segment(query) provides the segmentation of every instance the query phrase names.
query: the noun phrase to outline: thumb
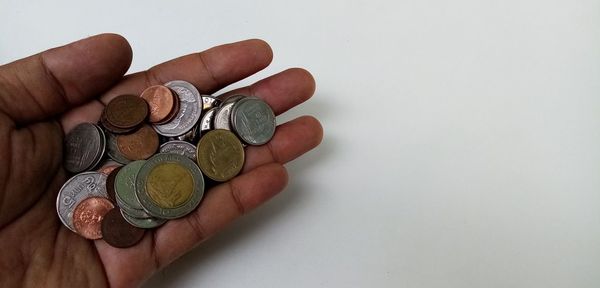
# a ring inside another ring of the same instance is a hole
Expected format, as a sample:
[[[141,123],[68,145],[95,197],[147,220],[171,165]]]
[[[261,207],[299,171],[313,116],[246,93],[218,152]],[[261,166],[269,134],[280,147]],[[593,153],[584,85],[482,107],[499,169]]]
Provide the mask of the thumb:
[[[0,111],[6,114],[16,122],[18,126],[52,117],[98,96],[119,81],[130,66],[132,55],[131,48],[124,37],[114,34],[101,34],[60,47],[48,50],[41,53],[0,66]]]

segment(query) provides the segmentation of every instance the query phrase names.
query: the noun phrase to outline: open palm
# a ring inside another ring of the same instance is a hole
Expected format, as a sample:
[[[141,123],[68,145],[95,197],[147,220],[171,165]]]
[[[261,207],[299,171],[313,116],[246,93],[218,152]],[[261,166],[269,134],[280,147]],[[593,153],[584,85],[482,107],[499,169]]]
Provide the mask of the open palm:
[[[242,174],[230,181],[210,189],[197,210],[183,218],[171,221],[158,229],[147,232],[143,240],[134,247],[122,249],[112,247],[101,240],[91,241],[78,236],[62,225],[56,214],[55,204],[57,193],[68,176],[62,167],[62,143],[64,134],[81,122],[97,122],[106,102],[122,93],[138,95],[146,87],[178,79],[193,83],[202,94],[209,94],[265,68],[273,58],[269,45],[259,40],[249,40],[217,47],[169,61],[142,72],[123,76],[129,67],[132,56],[131,48],[125,39],[117,35],[103,34],[44,52],[0,67],[0,249],[0,287],[24,286],[29,287],[49,286],[74,287],[100,286],[123,287],[138,286],[153,273],[171,262],[240,216],[264,202],[282,190],[287,182],[286,170],[282,165],[317,146],[322,139],[322,128],[316,119],[306,116],[278,126],[274,138],[266,145],[246,148],[246,161]],[[303,69],[290,69],[230,93],[241,93],[261,97],[279,114],[307,100],[314,93],[315,85],[312,76]]]

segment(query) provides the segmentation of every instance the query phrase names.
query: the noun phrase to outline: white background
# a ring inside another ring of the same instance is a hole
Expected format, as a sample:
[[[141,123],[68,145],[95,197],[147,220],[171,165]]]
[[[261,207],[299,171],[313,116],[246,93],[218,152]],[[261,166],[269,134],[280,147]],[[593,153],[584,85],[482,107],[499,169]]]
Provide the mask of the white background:
[[[278,120],[284,121],[303,114],[311,114],[323,121],[325,139],[319,148],[287,166],[292,180],[283,194],[241,220],[152,278],[145,287],[586,287],[600,287],[600,1],[550,0],[274,1],[38,1],[0,0],[0,63],[5,63],[41,50],[101,32],[117,32],[129,39],[135,53],[131,73],[165,60],[227,42],[256,37],[269,41],[276,53],[271,67],[234,87],[248,84],[288,67],[299,66],[311,70],[319,84],[315,98]]]

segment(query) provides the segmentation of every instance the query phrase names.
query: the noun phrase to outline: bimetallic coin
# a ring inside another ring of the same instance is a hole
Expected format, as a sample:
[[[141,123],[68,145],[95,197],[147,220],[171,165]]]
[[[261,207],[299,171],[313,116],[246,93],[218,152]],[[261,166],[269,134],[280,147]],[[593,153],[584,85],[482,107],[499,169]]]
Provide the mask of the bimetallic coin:
[[[121,212],[123,217],[127,222],[136,227],[145,229],[149,229],[157,227],[163,225],[168,220],[153,217],[147,218],[139,218],[133,217],[129,215],[123,210]]]
[[[125,248],[133,246],[143,238],[145,230],[134,226],[128,223],[123,217],[119,209],[117,208],[112,208],[104,217],[101,224],[101,229],[104,241],[114,247],[121,248]]]
[[[140,169],[144,164],[147,160],[137,160],[139,161],[134,161],[122,167],[116,176],[115,181],[115,192],[117,203],[121,202],[125,203],[125,206],[129,207],[134,209],[143,210],[143,208],[136,197],[136,185],[136,177]]]
[[[63,224],[68,228],[74,232],[76,232],[73,222],[73,213],[76,206],[85,199],[96,196],[107,198],[106,186],[106,180],[107,176],[98,172],[84,172],[74,176],[65,182],[65,183],[61,188],[58,195],[56,204],[58,216]]]
[[[210,95],[202,95],[202,105],[203,103],[202,109],[205,110],[205,111],[219,106],[221,103],[220,99],[217,98]]]
[[[186,157],[193,161],[197,160],[196,159],[196,146],[188,142],[184,141],[174,140],[176,141],[170,141],[165,143],[161,145],[159,152],[162,153],[169,153],[178,154]]]
[[[204,174],[211,179],[216,181],[223,182],[229,180],[239,174],[244,164],[245,156],[243,146],[237,137],[230,131],[221,129],[216,129],[205,134],[200,140],[197,147],[197,162],[199,167]]]
[[[105,214],[114,207],[110,200],[102,197],[91,197],[84,200],[77,205],[73,213],[73,221],[76,232],[85,238],[93,240],[102,238],[101,226],[101,222]]]
[[[89,123],[82,123],[71,130],[66,136],[64,142],[64,166],[67,171],[74,173],[78,173],[90,169],[99,163],[104,152],[106,142],[104,134],[100,128],[93,124]]]
[[[234,104],[238,101],[246,97],[241,95],[236,95],[228,98],[224,101],[216,112],[214,118],[214,129],[220,129],[231,130],[230,121],[231,123],[231,110]]]
[[[176,92],[179,99],[180,107],[178,113],[170,122],[159,125],[154,125],[154,129],[160,134],[164,136],[171,137],[182,135],[191,130],[197,123],[201,116],[202,110],[200,104],[202,100],[199,91],[191,84],[184,81],[170,81],[164,85]]]
[[[141,204],[148,213],[155,217],[165,219],[173,219],[182,217],[195,209],[200,202],[204,193],[204,182],[202,174],[199,168],[193,161],[182,155],[166,153],[160,153],[148,159],[140,170],[136,182],[136,193]]]
[[[169,115],[173,114],[172,112],[175,107],[175,103],[179,101],[171,90],[165,86],[161,85],[155,85],[145,89],[140,96],[148,103],[149,109],[149,121],[152,123],[158,123],[171,119],[167,119]]]
[[[106,152],[109,157],[113,160],[119,163],[123,164],[127,164],[131,161],[124,156],[119,150],[116,137],[118,136],[108,132],[106,134],[107,139]]]
[[[143,99],[133,95],[122,95],[116,97],[109,102],[105,108],[105,119],[108,124],[117,128],[125,129],[138,126],[140,124],[148,117],[148,103]]]
[[[201,120],[199,126],[200,124],[201,133],[204,133],[214,129],[214,118],[216,111],[220,108],[216,107],[205,112]]]
[[[266,102],[259,98],[253,97],[248,97],[238,101],[233,107],[231,115],[231,126],[234,131],[242,141],[250,145],[262,145],[268,142],[274,135],[276,124],[274,112]]]
[[[158,134],[148,125],[143,125],[137,130],[130,134],[116,136],[117,147],[123,156],[129,160],[141,160],[146,159],[153,155],[159,147],[159,141]]]

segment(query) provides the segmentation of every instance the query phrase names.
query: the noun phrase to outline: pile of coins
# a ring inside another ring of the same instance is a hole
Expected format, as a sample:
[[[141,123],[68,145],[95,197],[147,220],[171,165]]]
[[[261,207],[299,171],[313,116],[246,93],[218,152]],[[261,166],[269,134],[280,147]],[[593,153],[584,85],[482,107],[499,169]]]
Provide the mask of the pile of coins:
[[[205,188],[208,184],[228,181],[240,173],[245,161],[244,146],[249,145],[263,145],[271,139],[275,131],[275,115],[267,103],[256,97],[236,95],[223,100],[209,95],[201,95],[193,84],[178,80],[146,88],[140,96],[132,95],[121,95],[110,101],[105,108],[98,124],[81,123],[65,136],[65,146],[64,166],[67,171],[77,174],[65,182],[59,192],[56,203],[58,216],[64,225],[74,232],[88,239],[103,239],[112,246],[123,248],[133,246],[143,238],[145,230],[157,227],[169,220],[183,217],[196,209],[203,198]]]

